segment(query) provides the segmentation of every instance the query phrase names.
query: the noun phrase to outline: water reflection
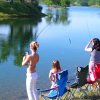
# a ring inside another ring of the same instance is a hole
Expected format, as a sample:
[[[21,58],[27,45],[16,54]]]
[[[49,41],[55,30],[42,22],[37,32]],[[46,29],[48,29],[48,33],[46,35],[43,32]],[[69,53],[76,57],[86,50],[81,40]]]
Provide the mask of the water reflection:
[[[0,62],[5,62],[10,54],[13,55],[14,55],[14,63],[15,65],[20,66],[23,54],[27,48],[27,43],[28,45],[31,40],[36,40],[37,36],[36,38],[36,33],[37,33],[35,29],[39,22],[41,22],[41,20],[25,19],[14,19],[10,20],[10,19],[8,20],[4,20],[0,21],[0,31],[1,29],[0,36]]]
[[[31,40],[36,40],[38,37],[46,27],[43,27],[40,32],[41,33],[37,34],[38,32],[38,25],[40,21],[41,23],[41,19],[37,20],[31,19],[9,19],[7,20],[0,20],[0,31],[1,29],[0,36],[0,61],[1,63],[5,62],[8,58],[10,54],[14,56],[14,64],[18,66],[21,66],[21,63],[23,54],[27,49],[27,47]],[[69,21],[68,20],[68,9],[63,8],[57,9],[59,8],[53,9],[48,8],[47,11],[46,10],[48,16],[46,18],[46,22],[47,26],[52,23],[56,24],[60,24],[60,23],[64,24],[68,24],[71,22]]]
[[[65,24],[69,24],[70,21],[68,21],[68,8],[47,8],[46,10],[48,17],[47,16],[46,20],[48,23],[53,22],[55,24],[61,24],[59,23]]]

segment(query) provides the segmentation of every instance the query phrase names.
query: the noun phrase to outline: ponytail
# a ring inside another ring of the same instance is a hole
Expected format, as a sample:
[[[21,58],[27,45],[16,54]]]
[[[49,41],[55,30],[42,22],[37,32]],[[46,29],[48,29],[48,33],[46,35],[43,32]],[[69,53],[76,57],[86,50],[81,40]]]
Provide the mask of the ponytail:
[[[37,51],[37,49],[39,46],[38,42],[32,42],[30,43],[31,49],[34,49],[32,50]]]

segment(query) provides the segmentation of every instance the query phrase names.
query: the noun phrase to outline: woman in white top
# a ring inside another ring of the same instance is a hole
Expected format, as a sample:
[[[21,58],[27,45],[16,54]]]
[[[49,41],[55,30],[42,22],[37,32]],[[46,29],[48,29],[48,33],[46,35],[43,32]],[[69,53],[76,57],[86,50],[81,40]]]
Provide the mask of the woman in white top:
[[[23,57],[22,66],[26,65],[27,63],[28,65],[27,71],[26,86],[28,98],[30,100],[39,100],[39,99],[36,88],[36,84],[38,77],[36,70],[36,64],[38,63],[39,59],[39,55],[37,53],[37,49],[39,46],[39,44],[38,43],[33,41],[33,42],[30,43],[30,46],[31,54],[28,54],[28,53]]]

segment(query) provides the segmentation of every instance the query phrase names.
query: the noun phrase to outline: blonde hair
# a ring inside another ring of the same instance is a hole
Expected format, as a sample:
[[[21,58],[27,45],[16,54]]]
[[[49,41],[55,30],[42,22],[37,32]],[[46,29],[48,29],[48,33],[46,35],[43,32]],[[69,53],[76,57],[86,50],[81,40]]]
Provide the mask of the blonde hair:
[[[35,51],[36,51],[39,46],[38,42],[32,41],[30,44],[30,48]]]

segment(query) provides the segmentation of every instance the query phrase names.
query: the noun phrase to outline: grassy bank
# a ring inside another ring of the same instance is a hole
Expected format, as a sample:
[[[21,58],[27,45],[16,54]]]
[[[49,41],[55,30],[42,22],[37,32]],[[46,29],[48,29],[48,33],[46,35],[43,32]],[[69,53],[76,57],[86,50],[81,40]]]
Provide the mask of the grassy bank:
[[[12,4],[9,2],[0,2],[0,18],[16,17],[42,17],[44,14],[41,13],[41,7],[37,6],[36,8],[34,5],[26,3],[23,3],[15,2]]]
[[[69,99],[71,95],[68,93],[72,93],[72,100],[100,100],[100,86],[98,89],[97,83],[93,83],[95,84],[86,84],[82,87],[80,88],[82,89],[76,88],[70,88],[70,92],[66,92],[62,97],[62,100],[65,100],[64,98],[67,96],[67,99],[66,100],[70,100]],[[44,100],[41,98],[40,96],[40,100]],[[44,95],[48,95],[46,94],[48,93],[44,94]],[[49,99],[48,98],[48,100],[49,100]]]

